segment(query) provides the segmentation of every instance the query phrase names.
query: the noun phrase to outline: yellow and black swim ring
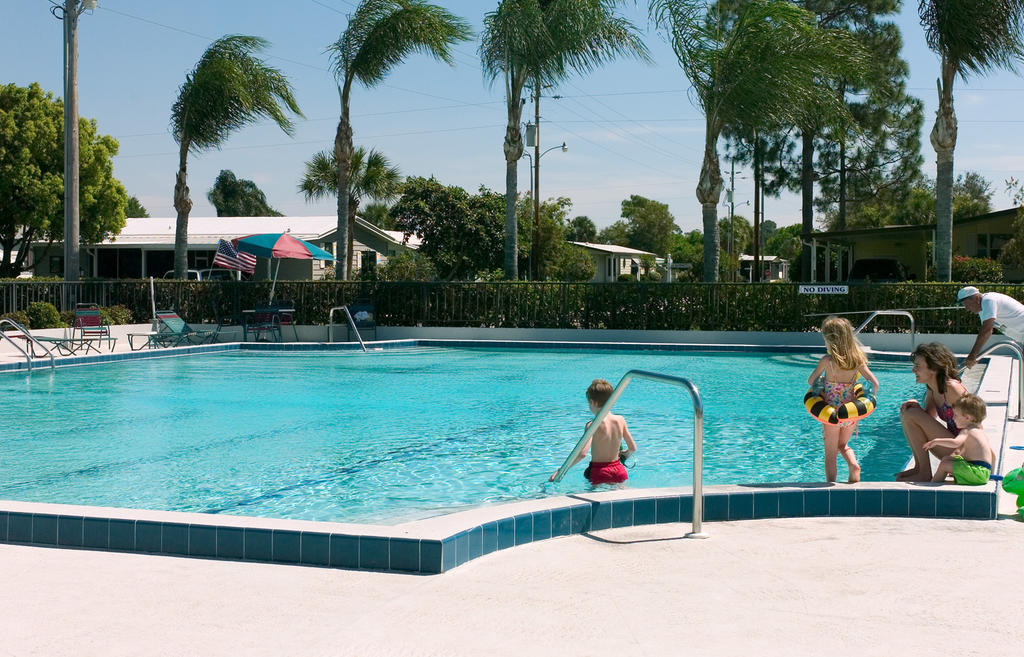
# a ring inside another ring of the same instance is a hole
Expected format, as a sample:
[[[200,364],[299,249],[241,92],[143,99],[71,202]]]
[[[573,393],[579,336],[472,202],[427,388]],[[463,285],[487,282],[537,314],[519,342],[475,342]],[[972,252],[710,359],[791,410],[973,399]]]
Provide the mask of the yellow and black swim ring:
[[[876,409],[876,398],[872,391],[861,382],[857,382],[854,387],[855,398],[837,407],[831,405],[823,397],[823,386],[814,385],[805,395],[804,400],[805,408],[813,418],[824,424],[836,425],[845,421],[855,421],[865,418]]]

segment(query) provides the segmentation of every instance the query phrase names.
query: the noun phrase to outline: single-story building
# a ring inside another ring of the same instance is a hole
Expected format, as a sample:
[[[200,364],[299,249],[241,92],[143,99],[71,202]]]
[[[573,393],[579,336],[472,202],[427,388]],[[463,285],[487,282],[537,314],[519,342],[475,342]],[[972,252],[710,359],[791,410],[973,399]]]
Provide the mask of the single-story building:
[[[785,281],[789,280],[789,269],[790,265],[789,261],[778,256],[774,255],[759,255],[762,272],[761,280],[764,282],[777,281]],[[741,279],[748,282],[752,282],[753,278],[753,265],[754,255],[741,254],[739,257],[740,265],[740,273]]]
[[[108,279],[162,277],[174,267],[174,245],[176,218],[129,218],[119,234],[99,244],[82,246],[80,258],[83,277]],[[334,246],[338,217],[331,215],[304,217],[190,217],[188,227],[188,269],[203,269],[210,268],[220,239],[228,240],[252,234],[285,232],[335,253]],[[413,235],[407,237],[397,231],[385,231],[357,216],[355,226],[352,259],[354,273],[364,266],[373,266],[402,251],[418,249],[420,241]],[[56,242],[51,245],[33,244],[34,275],[39,276],[63,276],[63,243]],[[325,268],[333,263],[316,260],[283,259],[280,264],[280,280],[318,280],[324,277]],[[270,277],[270,260],[258,258],[255,275],[257,279]]]
[[[572,244],[584,248],[595,262],[596,272],[591,282],[616,282],[620,275],[628,274],[637,275],[640,271],[640,258],[645,255],[657,258],[656,254],[623,246],[582,242],[571,242]]]
[[[813,254],[824,247],[837,246],[839,254],[838,262],[831,263],[832,249],[825,248],[825,266],[812,281],[821,279],[827,282],[834,280],[846,280],[855,260],[866,258],[895,258],[902,264],[911,279],[924,281],[935,265],[928,257],[928,245],[935,240],[936,223],[920,225],[906,225],[814,233],[810,240]],[[1020,208],[1012,208],[973,217],[958,219],[953,222],[952,255],[998,259],[1003,246],[1014,234],[1013,225]],[[1004,266],[1004,276],[1007,281],[1015,282],[1024,281],[1024,269]]]

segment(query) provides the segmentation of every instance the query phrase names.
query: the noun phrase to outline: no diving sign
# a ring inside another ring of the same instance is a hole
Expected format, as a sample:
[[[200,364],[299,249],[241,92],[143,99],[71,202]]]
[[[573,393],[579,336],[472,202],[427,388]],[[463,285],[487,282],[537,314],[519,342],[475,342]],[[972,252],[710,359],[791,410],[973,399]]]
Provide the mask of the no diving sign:
[[[800,285],[798,290],[799,294],[848,294],[849,290],[849,285]]]

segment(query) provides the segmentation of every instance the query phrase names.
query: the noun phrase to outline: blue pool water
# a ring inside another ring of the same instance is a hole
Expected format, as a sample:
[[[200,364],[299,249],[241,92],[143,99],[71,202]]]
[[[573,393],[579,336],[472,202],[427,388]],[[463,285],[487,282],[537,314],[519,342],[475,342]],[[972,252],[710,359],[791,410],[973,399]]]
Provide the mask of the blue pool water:
[[[803,409],[802,398],[817,356],[793,354],[590,350],[556,351],[417,348],[382,352],[230,352],[177,358],[149,359],[0,377],[0,499],[350,522],[394,523],[487,503],[590,490],[579,464],[556,486],[545,482],[577,441],[590,417],[583,391],[597,376],[614,382],[634,367],[687,377],[699,387],[705,406],[705,484],[823,481],[821,427]],[[693,421],[690,396],[680,388],[635,379],[614,409],[626,417],[640,450],[628,484],[635,488],[691,484]],[[898,402],[919,394],[908,363],[872,364],[881,381],[880,407],[852,441],[867,480],[889,480],[908,456],[898,422]]]

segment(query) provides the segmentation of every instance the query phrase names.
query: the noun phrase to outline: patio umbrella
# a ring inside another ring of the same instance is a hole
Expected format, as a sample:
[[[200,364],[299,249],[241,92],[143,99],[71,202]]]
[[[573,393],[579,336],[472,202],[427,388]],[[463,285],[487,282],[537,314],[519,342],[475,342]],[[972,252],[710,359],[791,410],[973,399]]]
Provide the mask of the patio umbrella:
[[[278,260],[275,270],[270,295],[272,302],[280,265],[280,259],[284,258],[305,259],[335,260],[334,256],[318,246],[292,236],[287,233],[265,233],[236,238],[232,242],[239,251],[266,258]]]

